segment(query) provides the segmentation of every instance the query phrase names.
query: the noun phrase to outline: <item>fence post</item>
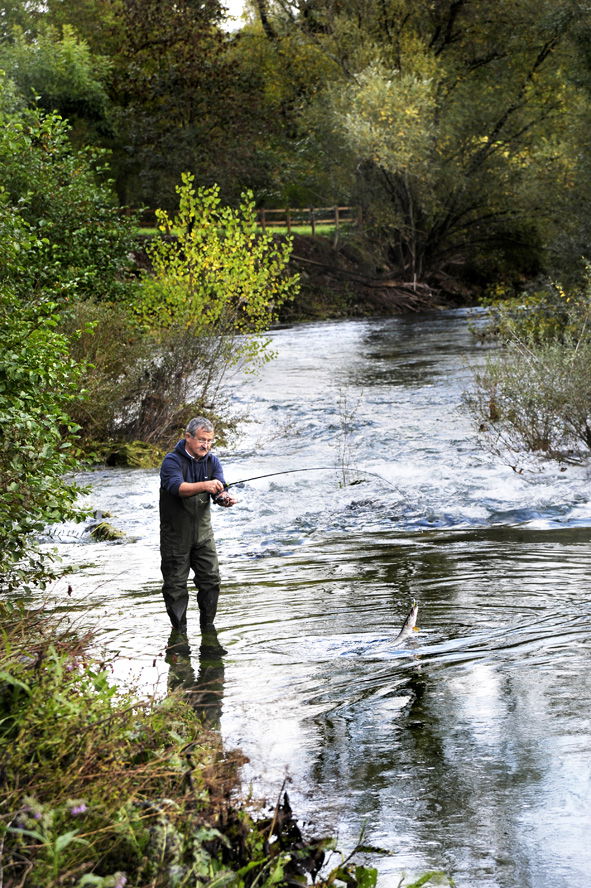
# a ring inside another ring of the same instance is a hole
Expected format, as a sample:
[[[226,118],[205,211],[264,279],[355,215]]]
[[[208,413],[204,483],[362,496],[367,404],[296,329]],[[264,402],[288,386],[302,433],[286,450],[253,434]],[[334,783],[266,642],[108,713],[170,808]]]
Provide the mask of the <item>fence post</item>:
[[[291,234],[291,213],[290,208],[286,208],[286,214],[287,228],[288,234]]]
[[[261,225],[264,232],[266,229],[266,215],[265,210],[264,208],[259,211]]]
[[[310,208],[311,232],[312,230],[312,232],[313,237],[315,234],[315,219],[314,208]]]

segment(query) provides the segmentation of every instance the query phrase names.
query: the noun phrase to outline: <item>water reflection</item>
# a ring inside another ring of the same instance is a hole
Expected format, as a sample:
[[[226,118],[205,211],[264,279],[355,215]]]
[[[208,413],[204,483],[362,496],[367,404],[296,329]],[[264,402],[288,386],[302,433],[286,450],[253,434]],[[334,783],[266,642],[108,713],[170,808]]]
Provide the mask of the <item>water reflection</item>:
[[[199,651],[199,662],[197,676],[194,670],[191,658],[191,649],[186,634],[173,629],[169,638],[165,657],[165,661],[169,667],[167,686],[169,691],[181,688],[185,691],[187,700],[206,726],[219,731],[222,714],[222,705],[224,689],[224,666],[223,657],[227,652],[219,642],[216,630],[212,628],[202,636]]]

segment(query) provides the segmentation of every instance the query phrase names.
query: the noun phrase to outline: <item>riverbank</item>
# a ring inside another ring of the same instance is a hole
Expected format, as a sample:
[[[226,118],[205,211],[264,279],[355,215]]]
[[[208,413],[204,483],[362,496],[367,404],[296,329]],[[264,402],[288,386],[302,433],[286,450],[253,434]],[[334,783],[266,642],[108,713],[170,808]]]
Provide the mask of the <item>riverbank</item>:
[[[111,683],[112,661],[91,656],[92,633],[73,633],[67,618],[57,619],[40,609],[30,610],[5,602],[0,604],[0,780],[3,800],[0,806],[0,883],[8,888],[62,888],[170,888],[198,884],[239,888],[304,884],[316,876],[335,843],[327,838],[304,840],[283,787],[273,810],[265,812],[251,800],[241,798],[239,768],[246,760],[238,750],[224,750],[220,734],[206,726],[204,693],[172,692],[163,699],[143,699]],[[376,870],[343,861],[317,882],[319,886],[340,884],[368,888],[376,883]],[[166,656],[181,654],[181,641]]]
[[[293,250],[289,266],[290,272],[299,274],[300,289],[296,298],[282,305],[279,315],[280,322],[292,322],[368,317],[380,317],[423,312],[475,304],[477,300],[476,294],[459,280],[441,275],[429,282],[409,281],[397,269],[384,265],[377,267],[374,259],[349,237],[330,235],[313,235],[292,234]],[[133,258],[138,272],[150,270],[150,263],[144,248],[151,236],[143,234]]]
[[[442,276],[429,283],[407,280],[399,270],[385,265],[381,267],[352,240],[329,236],[310,236],[295,234],[293,238],[293,250],[289,268],[300,275],[300,291],[295,300],[284,305],[281,310],[281,320],[292,321],[382,316],[423,312],[472,304],[476,301],[474,294],[458,280]]]

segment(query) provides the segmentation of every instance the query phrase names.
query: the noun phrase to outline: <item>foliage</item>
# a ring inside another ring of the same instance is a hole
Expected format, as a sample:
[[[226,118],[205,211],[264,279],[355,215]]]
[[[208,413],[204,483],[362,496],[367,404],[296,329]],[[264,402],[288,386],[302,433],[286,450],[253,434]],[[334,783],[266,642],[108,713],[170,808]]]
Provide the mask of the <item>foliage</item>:
[[[299,207],[349,203],[351,182],[348,168],[342,173],[335,167],[334,158],[340,156],[341,146],[337,144],[320,145],[312,136],[314,125],[307,117],[306,110],[314,96],[334,74],[335,63],[313,43],[302,40],[297,32],[284,31],[278,40],[269,40],[259,27],[249,24],[230,41],[224,53],[228,65],[236,74],[236,81],[227,95],[232,151],[225,161],[227,168],[216,174],[224,194],[235,200],[246,186],[255,193],[258,206],[280,207],[284,206]]]
[[[220,350],[209,336],[195,337],[190,330],[179,326],[157,330],[142,329],[134,313],[137,304],[83,301],[77,304],[64,320],[63,328],[71,339],[71,353],[76,359],[86,362],[85,390],[71,406],[70,413],[80,427],[80,435],[95,452],[99,442],[105,443],[109,461],[117,459],[124,442],[145,442],[166,448],[176,440],[192,416],[206,414],[215,423],[217,432],[223,437],[235,424],[226,396],[217,388],[208,390],[208,385],[221,373]]]
[[[132,298],[116,304],[86,300],[73,306],[62,328],[72,340],[71,354],[87,364],[85,395],[71,409],[85,439],[127,441],[138,440],[168,446],[193,415],[206,413],[216,424],[222,434],[231,430],[236,418],[232,416],[225,387],[232,370],[252,368],[268,358],[266,332],[280,306],[298,283],[285,272],[291,243],[257,231],[251,197],[246,197],[239,211],[221,205],[218,188],[195,190],[192,176],[186,175],[179,189],[180,209],[174,220],[159,210],[160,235],[146,247],[152,264]]]
[[[60,117],[18,107],[10,82],[0,81],[0,316],[0,477],[0,583],[3,589],[27,583],[43,583],[51,573],[49,553],[43,557],[32,541],[49,524],[78,516],[74,504],[78,489],[69,477],[77,466],[71,447],[78,427],[72,417],[73,408],[83,393],[83,362],[77,362],[70,352],[70,338],[65,332],[64,317],[77,300],[88,294],[117,296],[125,260],[124,252],[130,242],[130,224],[121,222],[103,187],[96,183],[88,154],[71,150],[65,124]]]
[[[352,198],[363,203],[368,236],[386,257],[409,276],[441,281],[444,273],[470,272],[477,280],[493,274],[512,280],[536,272],[546,263],[574,258],[563,250],[570,234],[579,241],[588,237],[589,175],[583,144],[589,138],[583,111],[589,101],[582,84],[583,63],[575,47],[576,38],[589,16],[576,2],[548,0],[502,0],[491,17],[485,0],[437,3],[396,0],[378,2],[319,0],[300,4],[295,15],[285,3],[257,3],[263,32],[279,46],[284,34],[294,34],[333,61],[331,74],[302,111],[314,125],[313,133],[323,160],[342,176],[345,166],[358,181]]]
[[[143,378],[153,342],[141,332],[128,302],[115,302],[84,300],[75,303],[61,322],[61,329],[70,341],[70,354],[77,361],[85,365],[84,390],[71,405],[69,414],[80,427],[80,434],[87,440],[106,441],[117,437],[120,432],[121,413],[136,402],[145,386]]]
[[[124,218],[113,204],[107,185],[96,180],[106,172],[100,165],[98,152],[88,150],[74,151],[69,141],[69,125],[57,114],[32,109],[15,112],[0,111],[0,184],[4,189],[13,213],[25,222],[37,236],[37,247],[26,268],[19,266],[19,286],[37,290],[50,289],[58,300],[74,297],[115,298],[123,288],[122,281],[129,266],[128,254],[134,242],[132,220]],[[0,92],[10,91],[10,82],[0,81]]]
[[[547,342],[558,342],[579,337],[588,338],[591,334],[591,266],[585,262],[583,278],[579,283],[566,289],[563,285],[553,282],[549,282],[542,286],[509,298],[499,294],[490,298],[487,302],[490,312],[490,319],[485,332],[493,334],[505,342],[522,339],[535,344]]]
[[[55,303],[49,295],[27,299],[16,290],[5,274],[0,283],[0,453],[0,584],[4,589],[32,581],[42,582],[44,575],[44,561],[30,542],[30,535],[42,531],[46,524],[73,517],[77,487],[66,479],[74,464],[70,451],[71,439],[75,426],[68,416],[68,408],[78,393],[81,372],[69,355],[67,339],[56,330]],[[0,256],[3,266],[14,278],[26,277],[28,266],[40,246],[37,238],[25,224],[9,211],[6,194],[0,193]]]
[[[231,154],[224,129],[229,123],[224,101],[227,80],[233,76],[223,61],[223,36],[218,27],[221,11],[217,0],[200,3],[182,0],[173,4],[152,0],[126,0],[121,6],[117,24],[119,43],[113,56],[112,92],[114,99],[112,120],[114,131],[112,164],[121,201],[127,204],[174,209],[176,185],[183,170],[192,169],[201,180],[214,181],[215,157],[221,158]]]
[[[153,270],[145,276],[135,306],[139,320],[159,345],[157,356],[145,370],[145,379],[152,379],[150,410],[161,430],[178,424],[181,415],[171,414],[171,407],[185,415],[188,402],[200,404],[208,412],[221,413],[224,387],[229,374],[237,369],[251,369],[268,358],[268,341],[264,334],[275,318],[278,307],[296,290],[297,278],[285,272],[292,245],[288,239],[276,239],[257,230],[252,197],[246,194],[238,211],[221,204],[218,187],[195,189],[192,175],[185,173],[178,189],[180,201],[178,214],[172,220],[164,210],[157,213],[161,235],[148,248]],[[135,427],[134,434],[147,440],[146,431]],[[166,412],[161,416],[158,405]]]
[[[25,613],[12,605],[0,604],[0,748],[2,753],[0,831],[3,882],[29,888],[44,886],[119,888],[166,888],[203,882],[212,887],[275,888],[308,884],[307,874],[317,875],[326,851],[336,848],[333,839],[304,840],[283,792],[271,816],[257,819],[232,797],[237,787],[236,766],[244,760],[238,753],[224,753],[219,736],[208,730],[184,697],[174,694],[163,700],[141,700],[129,691],[118,691],[109,679],[109,665],[88,655],[91,636],[78,637],[53,624],[42,611]],[[315,883],[322,887],[374,888],[377,871],[346,858]]]
[[[105,84],[108,79],[110,64],[109,60],[91,53],[87,44],[79,39],[70,25],[65,25],[61,32],[51,26],[42,26],[34,40],[21,29],[15,29],[11,42],[0,46],[0,66],[17,86],[24,97],[30,103],[35,102],[47,112],[57,111],[71,120],[78,118],[101,120],[105,115],[109,104]]]
[[[289,239],[276,241],[271,234],[258,232],[252,194],[245,194],[238,210],[221,205],[218,187],[194,189],[194,176],[186,172],[177,190],[180,198],[178,214],[172,220],[164,210],[157,213],[160,231],[165,235],[149,246],[149,253],[154,273],[145,279],[140,306],[141,315],[147,324],[167,328],[174,325],[190,327],[197,336],[215,331],[227,332],[232,330],[242,334],[259,334],[266,330],[275,318],[277,309],[293,290],[297,280],[284,274],[292,247]],[[259,344],[245,343],[246,353],[254,355],[259,351]]]
[[[190,170],[203,185],[219,183],[224,199],[236,204],[245,186],[254,189],[257,205],[355,203],[364,207],[365,236],[380,264],[440,287],[459,275],[472,288],[486,286],[492,278],[517,286],[544,270],[565,277],[586,251],[591,231],[590,140],[588,122],[591,83],[588,44],[590,9],[575,0],[499,0],[491,17],[487,0],[371,0],[298,0],[256,0],[249,23],[232,36],[222,30],[222,4],[216,0],[164,4],[156,0],[83,0],[79,2],[11,0],[0,23],[3,44],[0,55],[25,89],[34,86],[44,107],[56,107],[76,118],[68,136],[108,147],[120,202],[175,210],[175,186],[183,170]]]

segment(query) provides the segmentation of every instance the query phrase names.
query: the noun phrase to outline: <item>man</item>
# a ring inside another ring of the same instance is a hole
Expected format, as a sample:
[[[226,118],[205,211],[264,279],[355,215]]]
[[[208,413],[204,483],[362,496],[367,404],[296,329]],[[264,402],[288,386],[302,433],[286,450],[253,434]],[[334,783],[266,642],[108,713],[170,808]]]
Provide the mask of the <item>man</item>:
[[[209,420],[198,416],[189,422],[183,439],[178,442],[174,450],[166,455],[161,466],[160,511],[161,555],[164,600],[173,629],[185,632],[188,601],[187,581],[191,568],[194,574],[202,633],[213,631],[219,595],[220,580],[218,562],[210,517],[210,500],[221,506],[229,507],[237,502],[226,492],[222,467],[218,458],[210,452],[214,438],[214,428]]]

